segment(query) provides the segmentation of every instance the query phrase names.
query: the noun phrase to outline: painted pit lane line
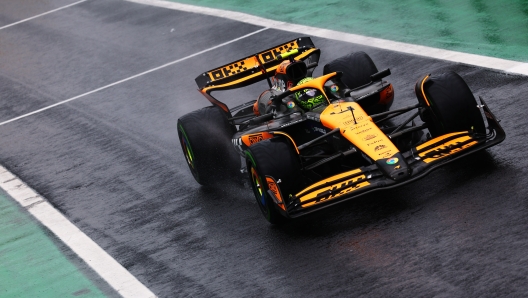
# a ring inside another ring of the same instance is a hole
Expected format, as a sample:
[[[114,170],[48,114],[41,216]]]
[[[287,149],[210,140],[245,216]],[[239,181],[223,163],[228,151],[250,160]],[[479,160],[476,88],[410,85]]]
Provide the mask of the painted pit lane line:
[[[147,288],[129,272],[86,235],[81,231],[47,201],[33,190],[17,177],[9,171],[0,165],[0,187],[32,215],[42,224],[52,232],[87,264],[118,293],[124,297],[157,297]],[[14,23],[1,27],[0,30],[8,28],[34,19],[81,3],[88,0],[82,0]]]
[[[217,45],[209,48],[176,60],[151,69],[116,82],[107,85],[73,97],[56,103],[34,111],[13,118],[0,123],[0,127],[1,126],[20,119],[45,111],[54,107],[59,106],[72,101],[86,96],[103,90],[117,85],[150,73],[167,67],[189,59],[232,43],[259,33],[269,29],[269,27],[266,27],[223,43]]]
[[[518,74],[528,76],[528,63],[459,52],[393,41],[331,30],[294,24],[257,17],[249,14],[219,9],[210,8],[160,0],[125,0],[132,2],[171,9],[225,18],[237,21],[284,31],[294,32],[308,35],[358,44],[399,52],[454,62],[507,72],[513,74]]]
[[[124,297],[157,297],[152,292],[92,240],[80,230],[46,200],[7,169],[0,165],[0,187],[40,222],[54,234],[85,262],[115,290]],[[124,79],[76,96],[37,110],[0,123],[0,126],[44,111],[128,81],[186,60],[240,40],[269,29],[266,27],[198,52]],[[1,27],[3,29],[61,10],[86,1],[82,0],[78,2]]]
[[[52,13],[62,10],[69,7],[74,6],[83,2],[88,1],[86,0],[83,0],[67,5],[51,10],[41,14],[36,15],[32,17],[21,20],[4,26],[0,27],[0,30],[13,26],[18,24],[23,23],[36,18]]]

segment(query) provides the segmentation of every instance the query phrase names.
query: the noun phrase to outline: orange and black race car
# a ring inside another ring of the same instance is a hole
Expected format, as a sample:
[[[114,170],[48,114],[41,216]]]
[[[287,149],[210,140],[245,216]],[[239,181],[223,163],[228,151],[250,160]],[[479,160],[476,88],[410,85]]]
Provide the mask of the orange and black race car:
[[[203,185],[212,185],[243,172],[248,174],[259,207],[269,223],[279,223],[376,190],[393,188],[421,178],[434,169],[466,155],[503,142],[505,133],[483,99],[478,103],[464,80],[454,72],[424,76],[415,84],[417,103],[408,107],[390,110],[394,95],[393,86],[383,79],[391,74],[389,69],[379,71],[369,56],[363,52],[355,52],[336,59],[324,66],[323,77],[312,77],[313,71],[318,64],[320,53],[309,37],[302,37],[201,74],[195,79],[200,91],[213,105],[190,113],[178,119],[178,131],[182,148],[190,169],[197,182]],[[269,86],[255,99],[233,108],[229,108],[210,94],[215,91],[239,88],[265,80]]]

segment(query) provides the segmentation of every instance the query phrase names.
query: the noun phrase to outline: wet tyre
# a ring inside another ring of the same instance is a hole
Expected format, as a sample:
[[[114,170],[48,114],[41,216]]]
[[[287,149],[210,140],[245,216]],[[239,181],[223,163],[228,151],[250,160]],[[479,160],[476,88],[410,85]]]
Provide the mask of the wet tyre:
[[[325,65],[322,73],[326,74],[339,71],[344,72],[340,80],[344,83],[351,89],[353,89],[371,82],[370,76],[378,72],[378,70],[370,56],[364,52],[360,51],[361,52],[354,52],[336,59]]]
[[[288,141],[283,138],[274,138],[259,142],[253,145],[246,150],[246,158],[247,168],[252,187],[256,200],[263,215],[272,224],[280,224],[287,220],[285,209],[289,201],[289,195],[298,192],[302,187],[299,158],[293,147]],[[268,191],[271,188],[276,188],[275,192],[279,191],[279,200],[282,200],[282,205],[274,202]],[[272,177],[271,185],[269,181]]]
[[[427,124],[432,137],[434,137],[452,132],[469,131],[476,133],[485,134],[486,130],[484,121],[472,92],[464,80],[456,72],[447,72],[447,73],[431,76],[418,81],[415,87],[415,91],[418,99],[424,108],[422,108],[421,118]]]
[[[236,131],[235,127],[227,121],[228,114],[218,107],[214,106],[209,106],[185,115],[178,119],[178,134],[183,153],[185,157],[190,170],[193,176],[198,183],[205,186],[212,186],[225,181],[231,177],[236,175],[240,168],[240,158],[234,149],[231,141],[232,137]]]

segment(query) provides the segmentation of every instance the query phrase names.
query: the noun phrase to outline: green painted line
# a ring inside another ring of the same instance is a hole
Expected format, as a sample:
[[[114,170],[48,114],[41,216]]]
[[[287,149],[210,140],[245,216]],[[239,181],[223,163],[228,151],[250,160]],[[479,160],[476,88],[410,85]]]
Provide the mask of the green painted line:
[[[398,1],[386,0],[324,0],[304,1],[296,0],[288,1],[226,0],[222,1],[210,0],[171,0],[176,2],[241,12],[273,20],[339,31],[373,37],[449,50],[524,62],[528,62],[528,0],[402,0]]]
[[[61,251],[40,225],[23,209],[0,189],[0,297],[54,297],[108,297],[78,269]]]

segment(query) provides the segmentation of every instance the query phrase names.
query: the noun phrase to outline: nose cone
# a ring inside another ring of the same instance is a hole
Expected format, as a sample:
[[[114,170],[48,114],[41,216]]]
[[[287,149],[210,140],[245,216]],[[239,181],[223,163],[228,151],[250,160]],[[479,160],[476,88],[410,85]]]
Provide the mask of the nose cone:
[[[386,177],[391,179],[395,181],[399,181],[407,179],[411,174],[411,169],[406,162],[402,155],[398,152],[390,158],[384,159],[380,159],[376,161],[376,164],[380,170]]]

